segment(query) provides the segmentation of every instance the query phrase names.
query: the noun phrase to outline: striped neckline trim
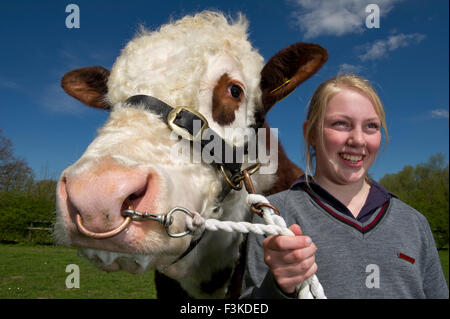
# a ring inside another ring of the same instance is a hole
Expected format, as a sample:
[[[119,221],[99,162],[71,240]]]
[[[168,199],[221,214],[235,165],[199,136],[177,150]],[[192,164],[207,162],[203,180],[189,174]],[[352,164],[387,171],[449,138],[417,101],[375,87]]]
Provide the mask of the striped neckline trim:
[[[338,212],[323,202],[310,190],[304,189],[315,202],[321,207],[330,215],[339,221],[344,223],[354,228],[363,234],[367,233],[371,230],[382,220],[386,213],[390,202],[390,200],[386,201],[383,205],[374,212],[372,217],[365,223],[361,223],[354,219],[344,214]]]

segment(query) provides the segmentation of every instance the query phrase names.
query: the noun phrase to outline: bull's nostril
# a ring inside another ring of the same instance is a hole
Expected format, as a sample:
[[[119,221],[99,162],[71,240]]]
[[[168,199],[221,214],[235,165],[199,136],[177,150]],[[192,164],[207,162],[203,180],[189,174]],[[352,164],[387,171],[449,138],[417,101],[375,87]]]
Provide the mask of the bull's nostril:
[[[147,186],[145,186],[141,188],[128,196],[125,200],[122,205],[121,211],[129,209],[136,208],[139,203],[146,193],[147,189]]]
[[[145,194],[147,188],[146,186],[142,188],[128,196],[127,200],[132,201],[133,201],[140,198]]]

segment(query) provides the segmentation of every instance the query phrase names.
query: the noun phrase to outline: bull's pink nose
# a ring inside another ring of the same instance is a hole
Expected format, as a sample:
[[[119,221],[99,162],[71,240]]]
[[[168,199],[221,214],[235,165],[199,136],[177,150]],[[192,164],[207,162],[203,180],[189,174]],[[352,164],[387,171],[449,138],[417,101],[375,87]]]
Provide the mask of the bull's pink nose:
[[[83,226],[90,231],[95,232],[107,232],[117,228],[124,223],[124,217],[120,214],[124,209],[128,209],[131,205],[135,210],[140,208],[149,212],[154,205],[154,201],[158,187],[157,182],[157,177],[155,173],[143,170],[123,167],[112,163],[108,163],[96,168],[80,174],[74,174],[66,176],[61,185],[62,191],[66,193],[67,201],[67,209],[71,218],[75,221],[79,213],[83,222]]]

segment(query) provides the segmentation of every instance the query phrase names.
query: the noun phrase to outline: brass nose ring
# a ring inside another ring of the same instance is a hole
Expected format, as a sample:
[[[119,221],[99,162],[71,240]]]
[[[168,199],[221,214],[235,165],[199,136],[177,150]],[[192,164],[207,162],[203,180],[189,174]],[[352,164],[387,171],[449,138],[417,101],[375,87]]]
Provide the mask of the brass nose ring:
[[[131,217],[127,216],[123,222],[116,228],[110,231],[104,232],[94,232],[89,230],[84,226],[82,222],[82,218],[80,214],[77,214],[75,219],[77,228],[78,228],[79,232],[88,237],[95,239],[104,239],[116,236],[117,235],[125,229],[129,225],[131,221]]]

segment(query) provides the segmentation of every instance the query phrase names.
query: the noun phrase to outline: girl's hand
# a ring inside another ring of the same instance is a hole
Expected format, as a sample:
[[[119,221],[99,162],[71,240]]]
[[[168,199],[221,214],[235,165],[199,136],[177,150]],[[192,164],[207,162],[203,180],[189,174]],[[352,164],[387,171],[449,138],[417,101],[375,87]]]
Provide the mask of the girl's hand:
[[[294,224],[289,227],[292,232],[294,232],[295,236],[284,236],[280,235],[267,237],[263,242],[264,254],[264,261],[269,267],[276,281],[283,292],[287,294],[292,294],[295,290],[296,286],[307,279],[315,273],[317,269],[317,265],[315,262],[315,253],[317,249],[309,236],[302,236],[302,232],[299,225]]]

